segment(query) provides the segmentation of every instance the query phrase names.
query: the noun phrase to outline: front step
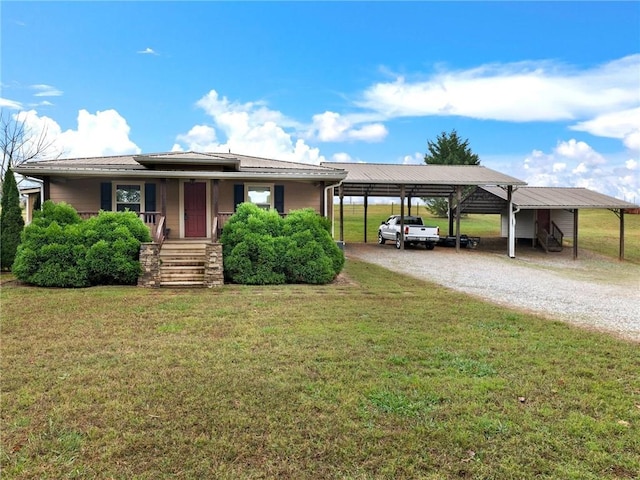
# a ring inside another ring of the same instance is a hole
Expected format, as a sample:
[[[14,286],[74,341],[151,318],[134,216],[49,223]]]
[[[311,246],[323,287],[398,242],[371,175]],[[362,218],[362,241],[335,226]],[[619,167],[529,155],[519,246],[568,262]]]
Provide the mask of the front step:
[[[204,281],[206,242],[201,241],[179,240],[173,240],[164,242],[160,251],[160,286],[169,287],[204,287]]]

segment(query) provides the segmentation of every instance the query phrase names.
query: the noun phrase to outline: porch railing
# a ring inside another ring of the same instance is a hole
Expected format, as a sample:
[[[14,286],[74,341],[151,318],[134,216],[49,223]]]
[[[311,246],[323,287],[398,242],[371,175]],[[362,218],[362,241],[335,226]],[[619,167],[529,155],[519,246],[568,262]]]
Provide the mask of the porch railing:
[[[541,229],[538,233],[538,241],[543,248],[547,252],[555,252],[562,251],[564,234],[560,228],[552,220],[551,225],[551,232],[548,232],[545,228]]]

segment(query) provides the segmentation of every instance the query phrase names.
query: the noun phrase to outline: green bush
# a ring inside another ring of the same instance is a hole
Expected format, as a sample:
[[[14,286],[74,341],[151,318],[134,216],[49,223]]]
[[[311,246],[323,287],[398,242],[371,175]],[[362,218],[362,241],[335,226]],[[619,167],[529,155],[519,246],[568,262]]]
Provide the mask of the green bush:
[[[64,203],[56,204],[48,201],[43,204],[43,211],[36,213],[33,223],[25,228],[13,267],[16,277],[24,282],[47,287],[84,287],[93,285],[116,284],[135,284],[140,273],[140,265],[138,260],[140,243],[151,241],[148,229],[134,212],[102,212],[96,217],[83,221],[72,207]]]
[[[332,281],[341,270],[344,264],[344,255],[330,236],[330,221],[320,216],[313,209],[304,209],[290,212],[283,220],[275,210],[267,211],[247,202],[238,206],[237,211],[225,225],[222,236],[225,277],[232,282],[246,284],[266,284],[299,283],[324,284]]]
[[[17,248],[20,242],[22,229],[23,231],[24,222],[20,205],[19,193],[13,172],[9,167],[6,172],[2,186],[2,198],[0,204],[0,270],[10,269],[15,259]]]

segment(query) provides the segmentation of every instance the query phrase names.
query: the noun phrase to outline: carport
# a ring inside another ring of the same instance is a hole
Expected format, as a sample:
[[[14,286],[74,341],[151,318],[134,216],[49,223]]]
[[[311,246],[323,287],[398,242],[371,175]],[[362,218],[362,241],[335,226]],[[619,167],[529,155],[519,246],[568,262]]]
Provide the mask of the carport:
[[[564,236],[572,237],[574,259],[578,258],[579,209],[606,209],[612,211],[619,219],[619,259],[624,260],[624,250],[625,210],[638,209],[637,205],[584,188],[552,187],[519,187],[510,198],[502,188],[483,186],[478,188],[464,199],[461,204],[462,213],[502,214],[504,227],[506,212],[511,211],[517,218],[517,228],[515,232],[515,238],[531,238],[533,245],[540,244],[545,250],[550,251],[547,241],[559,238],[560,248]]]
[[[340,213],[339,239],[344,242],[344,196],[364,197],[364,242],[367,243],[367,213],[369,197],[400,197],[400,214],[403,219],[405,215],[405,201],[408,200],[408,215],[411,214],[411,198],[448,197],[450,206],[454,198],[461,202],[464,194],[477,187],[496,187],[504,191],[507,199],[509,215],[508,244],[508,255],[515,259],[515,218],[512,201],[514,189],[527,183],[483,166],[469,165],[413,165],[325,162],[321,165],[347,170],[347,176],[334,191],[334,196],[338,196]],[[455,225],[456,251],[460,251],[460,216],[456,214]],[[449,234],[453,235],[453,215],[450,215]]]

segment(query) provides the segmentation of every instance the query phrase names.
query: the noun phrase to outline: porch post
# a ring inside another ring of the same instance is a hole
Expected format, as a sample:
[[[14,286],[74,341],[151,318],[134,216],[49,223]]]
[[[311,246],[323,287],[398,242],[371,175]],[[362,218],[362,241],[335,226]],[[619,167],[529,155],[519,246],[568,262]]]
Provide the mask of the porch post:
[[[412,208],[411,202],[412,198],[410,193],[407,198],[408,202],[408,216],[411,216],[411,206]]]
[[[161,213],[166,219],[167,197],[167,192],[166,194],[167,186],[166,188],[167,183],[167,179],[165,178],[161,178],[160,181],[160,187],[161,209]]]

